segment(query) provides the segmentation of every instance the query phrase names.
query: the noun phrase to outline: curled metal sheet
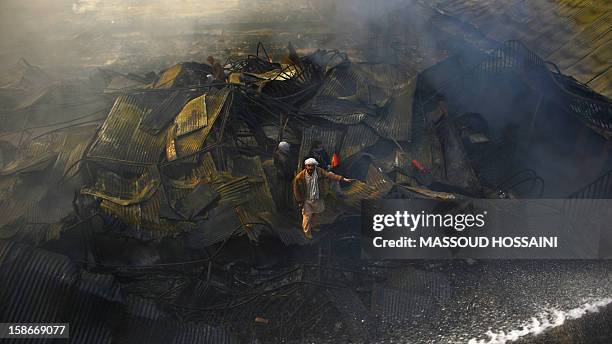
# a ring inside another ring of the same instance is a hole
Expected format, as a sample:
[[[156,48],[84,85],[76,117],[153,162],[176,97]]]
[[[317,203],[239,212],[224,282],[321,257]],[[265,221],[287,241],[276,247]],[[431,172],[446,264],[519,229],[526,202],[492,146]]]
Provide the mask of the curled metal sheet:
[[[93,185],[81,187],[81,193],[94,196],[124,206],[142,202],[150,198],[157,190],[160,184],[160,176],[157,167],[153,166],[146,169],[142,175],[132,179],[125,178],[111,171],[105,170],[98,170],[96,179]]]
[[[195,98],[185,105],[181,111],[176,117],[174,121],[176,126],[175,136],[181,136],[204,127],[208,124],[208,118],[206,104],[206,94]]]
[[[192,154],[201,149],[208,136],[216,122],[221,116],[223,109],[230,112],[231,103],[226,103],[231,92],[229,89],[225,88],[220,90],[214,89],[209,90],[203,99],[205,108],[203,113],[191,111],[190,114],[191,117],[177,118],[174,123],[167,132],[167,152],[174,152],[175,156],[167,155],[167,159],[171,161],[186,155]],[[199,128],[194,127],[195,122],[207,123]],[[196,119],[204,115],[207,119]],[[186,107],[194,108],[188,104]],[[184,128],[180,131],[179,132],[179,128]],[[174,146],[173,150],[170,145]],[[194,130],[187,130],[188,128]],[[190,124],[190,121],[194,123]]]
[[[182,64],[177,64],[169,68],[164,71],[163,72],[158,80],[153,84],[153,88],[170,88],[174,86],[176,81],[180,74],[184,70]]]
[[[369,165],[367,179],[365,183],[361,181],[356,181],[351,184],[343,191],[344,195],[342,202],[343,203],[354,209],[361,209],[361,200],[368,199],[380,199],[388,193],[395,184],[393,180],[380,171],[373,163]]]
[[[123,206],[104,199],[100,204],[100,208],[108,214],[116,217],[129,226],[128,228],[121,231],[121,235],[133,237],[143,240],[159,240],[166,237],[174,237],[182,233],[190,231],[195,228],[195,224],[191,222],[180,222],[168,220],[160,216],[160,209],[169,203],[164,191],[159,187],[156,192],[147,200],[142,202]]]

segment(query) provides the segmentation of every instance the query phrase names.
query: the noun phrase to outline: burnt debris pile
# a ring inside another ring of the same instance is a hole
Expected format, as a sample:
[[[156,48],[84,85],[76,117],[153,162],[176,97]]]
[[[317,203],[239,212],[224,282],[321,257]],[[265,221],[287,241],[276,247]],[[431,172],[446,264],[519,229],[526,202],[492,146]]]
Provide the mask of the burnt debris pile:
[[[358,218],[361,200],[375,198],[508,198],[558,196],[605,198],[612,194],[610,148],[612,133],[612,102],[555,69],[516,41],[491,50],[453,56],[414,75],[396,64],[353,62],[343,52],[319,50],[302,57],[290,46],[282,61],[272,61],[261,44],[256,55],[224,61],[224,77],[214,76],[214,67],[196,62],[179,63],[157,74],[135,75],[102,70],[88,81],[69,85],[53,82],[39,69],[21,60],[19,76],[0,90],[7,107],[0,113],[3,119],[0,170],[0,277],[5,282],[0,294],[0,320],[35,322],[70,322],[74,342],[220,343],[297,342],[302,338],[340,342],[367,342],[411,318],[436,322],[450,297],[452,283],[449,270],[359,260]],[[299,172],[315,146],[322,146],[330,158],[327,167],[358,182],[327,188],[327,209],[320,217],[322,231],[310,242],[300,230],[299,213],[273,156],[280,141],[289,142],[291,174]],[[587,171],[575,171],[583,162],[598,163]],[[54,108],[62,109],[60,117],[47,115]]]

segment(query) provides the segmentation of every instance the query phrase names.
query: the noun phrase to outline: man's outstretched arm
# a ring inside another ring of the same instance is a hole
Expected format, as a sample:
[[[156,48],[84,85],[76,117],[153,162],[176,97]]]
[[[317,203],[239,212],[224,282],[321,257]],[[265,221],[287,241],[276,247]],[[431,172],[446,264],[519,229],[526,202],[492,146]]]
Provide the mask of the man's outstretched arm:
[[[356,180],[354,179],[349,179],[337,174],[323,170],[323,177],[335,181],[341,181],[349,183],[351,183]]]

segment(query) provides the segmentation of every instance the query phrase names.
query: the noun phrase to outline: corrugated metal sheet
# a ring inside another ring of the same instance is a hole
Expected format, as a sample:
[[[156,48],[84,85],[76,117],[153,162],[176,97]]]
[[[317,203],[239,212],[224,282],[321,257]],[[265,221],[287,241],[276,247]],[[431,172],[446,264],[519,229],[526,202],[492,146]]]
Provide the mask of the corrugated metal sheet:
[[[406,88],[404,88],[398,96],[392,99],[390,103],[386,106],[380,115],[375,117],[369,116],[365,118],[365,122],[371,127],[382,137],[399,141],[411,141],[412,108],[413,98],[416,86],[416,79],[412,79]]]
[[[109,214],[115,216],[130,227],[121,231],[120,234],[137,238],[143,240],[158,240],[167,237],[171,237],[195,229],[195,224],[188,222],[182,222],[170,221],[160,217],[160,210],[162,205],[167,206],[168,202],[166,195],[163,189],[159,188],[150,199],[143,202],[124,206],[105,200],[101,201],[100,208]]]
[[[365,199],[377,199],[381,198],[389,192],[395,183],[394,183],[392,179],[381,172],[378,168],[371,164],[368,169],[368,174],[366,182],[358,181],[352,183],[349,187],[344,190],[344,194],[345,198],[341,201],[351,207],[357,209],[361,209],[361,201]]]
[[[387,194],[395,184],[392,179],[383,173],[381,169],[373,164],[371,164],[368,169],[368,172],[366,180],[367,184],[373,187],[377,191],[369,198],[380,198]]]
[[[220,203],[238,205],[246,202],[245,196],[251,192],[251,185],[247,176],[235,178],[226,175],[218,174],[211,182],[212,185],[221,196]]]
[[[218,172],[215,166],[214,161],[210,152],[207,152],[202,158],[200,163],[187,174],[184,177],[175,179],[173,178],[168,178],[164,179],[164,185],[167,187],[179,189],[188,189],[190,190],[196,187],[200,182],[210,182],[217,178],[221,178],[218,174]],[[175,199],[174,197],[170,197],[170,199]]]
[[[250,157],[242,156],[234,156],[232,160],[232,165],[230,170],[233,175],[238,177],[243,176],[250,176],[256,178],[251,178],[251,189],[250,194],[242,196],[248,199],[246,202],[246,207],[256,212],[261,212],[266,211],[271,212],[276,209],[265,173],[259,156]]]
[[[73,212],[72,201],[74,196],[70,190],[56,187],[56,183],[61,179],[68,168],[77,161],[96,127],[89,125],[70,128],[45,134],[28,141],[22,145],[14,162],[13,169],[14,176],[3,176],[1,190],[2,197],[0,213],[0,226],[7,226],[2,228],[2,237],[7,238],[15,236],[21,238],[39,242],[57,237],[61,229],[60,225],[53,225]],[[35,175],[14,172],[32,172],[37,171]],[[43,159],[44,163],[32,163]]]
[[[202,95],[194,99],[187,103],[175,119],[176,129],[175,134],[177,137],[205,127],[208,123],[207,119],[208,119],[206,104],[206,95]]]
[[[24,215],[24,222],[30,224],[50,224],[59,223],[62,218],[68,215],[73,211],[72,202],[74,196],[71,192],[61,193],[55,193],[56,189],[52,189],[50,188],[40,200],[27,200],[31,203],[26,208]]]
[[[242,206],[236,206],[235,211],[242,225],[244,231],[248,236],[250,240],[257,242],[261,233],[265,230],[265,226],[266,222],[259,217],[251,210]]]
[[[177,64],[167,69],[163,72],[158,80],[154,83],[153,88],[170,88],[174,86],[176,81],[180,74],[184,70],[182,64]]]
[[[587,80],[590,86],[594,88],[594,85],[590,84],[591,80],[609,70],[612,63],[612,30],[607,36],[607,42],[589,52],[584,55],[579,57],[579,60],[566,68],[566,72],[579,80]],[[610,96],[609,92],[607,95]]]
[[[132,211],[132,215],[140,215],[140,226],[132,233],[128,232],[123,234],[144,240],[159,240],[168,237],[175,237],[181,234],[192,231],[197,227],[196,223],[184,221],[171,221],[160,217],[160,209],[168,204],[168,200],[165,193],[158,191],[149,201],[142,203],[139,207],[135,207]]]
[[[193,245],[197,247],[206,247],[222,241],[230,237],[235,234],[241,233],[242,224],[235,210],[235,205],[227,204],[217,206],[208,212],[207,220],[200,222],[196,231],[195,231],[189,235],[189,245]]]
[[[203,210],[219,199],[219,195],[208,183],[201,183],[189,193],[175,201],[172,201],[173,209],[185,219],[196,219]]]
[[[127,312],[133,316],[142,318],[147,319],[155,320],[163,318],[165,314],[160,308],[157,303],[152,300],[132,295],[129,295],[125,297],[126,302]]]
[[[329,71],[315,97],[319,96],[338,97],[344,97],[353,96],[360,93],[364,93],[364,91],[359,92],[359,84],[365,85],[365,80],[359,79],[359,75],[355,73],[348,63],[345,63],[337,66]]]
[[[9,228],[3,226],[8,225],[12,225],[18,222],[22,224],[28,223],[32,223],[41,218],[37,216],[38,209],[46,213],[53,214],[56,209],[56,204],[49,202],[41,203],[47,194],[50,188],[46,185],[37,184],[34,178],[25,178],[16,176],[8,178],[8,184],[4,190],[5,197],[0,200],[0,229],[1,227],[0,237],[5,238],[9,238],[19,230],[19,227]]]
[[[359,75],[359,80],[365,82],[368,86],[368,103],[373,104],[379,103],[390,97],[398,96],[410,85],[411,79],[400,71],[398,67],[390,64],[366,63],[353,63],[351,66],[355,73]],[[383,91],[381,92],[376,92],[376,89]]]
[[[94,274],[83,271],[74,289],[74,296],[70,300],[69,306],[73,314],[72,317],[70,332],[71,342],[78,343],[112,343],[113,331],[112,325],[108,322],[100,321],[101,318],[110,318],[120,311],[123,303],[123,298],[120,292],[119,284],[115,280],[113,276],[109,275]]]
[[[176,335],[171,343],[174,344],[238,344],[239,342],[237,338],[232,335],[229,331],[219,327],[213,327],[208,325],[202,324],[199,325],[193,324],[180,323],[177,327]]]
[[[100,125],[84,125],[69,128],[61,131],[62,137],[61,144],[55,144],[48,148],[57,151],[58,155],[47,177],[49,184],[55,183],[78,172],[80,163],[79,161],[82,157],[95,132]],[[40,138],[47,136],[45,135]]]
[[[178,121],[173,125],[168,132],[168,144],[174,143],[176,152],[177,158],[194,153],[201,149],[208,135],[219,118],[221,118],[222,110],[230,111],[231,103],[226,103],[231,92],[229,89],[225,88],[220,90],[212,89],[207,93],[205,98],[206,106],[206,125],[200,129],[179,136],[177,133]],[[170,160],[175,160],[168,157],[166,157]]]
[[[84,83],[78,81],[67,83],[54,83],[43,90],[38,94],[34,93],[30,96],[20,97],[19,104],[15,104],[14,110],[3,108],[2,131],[18,131],[26,127],[53,126],[59,122],[70,121],[72,120],[77,121],[85,114],[90,114],[94,115],[104,111],[112,105],[112,99],[97,90],[94,90],[89,86],[84,87]],[[55,115],[49,116],[51,110]],[[38,85],[39,80],[33,81]],[[23,115],[27,113],[27,117]]]
[[[139,128],[140,121],[144,115],[152,110],[150,95],[123,95],[118,98],[101,128],[87,154],[87,159],[100,160],[115,167],[119,167],[123,164],[153,164],[158,162],[165,146],[166,134],[152,135],[145,132]]]
[[[341,201],[349,206],[355,209],[361,209],[361,201],[372,197],[370,196],[376,193],[376,189],[372,186],[366,183],[359,181],[354,181],[349,187],[343,191],[346,198]]]
[[[48,151],[37,155],[24,157],[18,160],[15,160],[8,164],[0,171],[0,175],[3,176],[9,175],[17,173],[25,173],[30,172],[41,171],[45,169],[54,162],[57,157],[57,153],[52,151]]]
[[[268,213],[264,212],[258,214],[259,217],[269,224],[270,231],[286,245],[305,245],[311,242],[307,239],[306,239],[301,228],[292,225],[291,221],[288,221],[283,215],[275,213]]]
[[[610,65],[610,42],[612,23],[610,17],[612,8],[608,2],[594,1],[559,0],[554,1],[540,0],[529,1],[517,0],[506,1],[498,0],[489,0],[485,2],[475,2],[468,0],[438,1],[435,6],[447,13],[479,28],[485,35],[498,41],[520,40],[542,57],[557,64],[563,73],[576,77],[580,82],[585,83],[597,92],[612,98],[612,81],[608,78],[595,81]]]
[[[153,107],[152,111],[145,113],[140,121],[139,128],[144,131],[154,135],[158,134],[170,123],[171,123],[184,107],[187,103],[197,95],[196,91],[186,90],[177,90],[168,94],[160,104]]]
[[[242,342],[228,329],[212,326],[202,323],[184,323],[165,319],[157,320],[131,319],[119,325],[123,336],[117,339],[117,343],[124,344],[140,342],[151,344],[238,344]]]
[[[124,206],[142,202],[152,197],[161,183],[160,176],[156,166],[149,166],[142,175],[132,179],[128,179],[108,170],[101,170],[96,171],[97,177],[94,184],[90,186],[85,186],[81,188],[81,193],[91,195]]]
[[[0,228],[15,221],[21,217],[25,214],[26,210],[31,203],[26,200],[21,200],[10,198],[3,198],[0,202]],[[10,230],[6,228],[2,228],[2,231],[0,231],[0,238],[10,238],[13,233],[14,229]]]
[[[365,106],[356,99],[332,97],[326,96],[317,96],[312,99],[306,111],[313,114],[324,115],[323,117],[333,122],[351,124],[357,123],[363,119],[368,113],[375,113],[377,108]]]
[[[259,179],[255,180],[246,176],[240,177],[234,177],[226,173],[218,173],[214,166],[211,155],[207,153],[204,157],[201,165],[193,169],[190,174],[181,179],[164,179],[164,187],[157,187],[153,190],[150,185],[159,185],[159,176],[147,179],[143,177],[130,184],[125,184],[123,188],[117,188],[116,192],[121,192],[123,196],[135,196],[128,202],[116,198],[102,197],[100,208],[108,214],[116,217],[129,226],[129,229],[122,229],[121,234],[138,238],[144,240],[156,240],[194,230],[201,225],[194,222],[179,221],[178,215],[171,208],[170,204],[185,197],[200,183],[209,183],[215,191],[220,195],[218,203],[224,210],[231,209],[229,216],[233,219],[239,219],[233,208],[238,205],[247,203],[250,199],[244,195],[253,195],[252,187],[259,185]],[[140,185],[145,187],[141,192],[134,194]],[[99,195],[89,192],[88,193],[99,197]],[[212,211],[218,211],[215,207]],[[143,179],[142,183],[137,181]]]
[[[102,319],[111,319],[118,311],[122,300],[118,285],[112,276],[84,273],[79,273],[70,260],[64,256],[26,246],[0,240],[0,277],[5,283],[0,293],[0,322],[32,322],[71,323],[70,333],[71,343],[111,343],[112,329],[111,323]]]
[[[354,154],[374,145],[379,140],[379,136],[368,126],[364,124],[350,125],[345,133],[340,151],[340,156],[342,159],[346,159]]]
[[[13,160],[9,162],[0,171],[0,175],[9,175],[17,173],[22,173],[39,171],[43,171],[52,164],[56,163],[57,156],[63,152],[70,152],[74,147],[66,144],[70,137],[78,136],[78,131],[74,128],[68,132],[68,130],[52,132],[38,137],[31,140],[25,140],[23,144],[19,147]]]
[[[349,97],[360,101],[367,104],[376,104],[398,94],[404,88],[408,85],[409,81],[408,76],[398,72],[398,67],[387,64],[365,63],[342,64],[332,69],[326,76],[323,84],[317,94],[317,96],[339,97]]]
[[[402,186],[403,190],[408,190],[408,194],[414,195],[410,198],[431,198],[445,200],[455,199],[458,197],[454,194],[443,192],[433,191],[424,187],[412,186]]]
[[[3,306],[0,310],[0,320],[15,322],[43,322],[47,320],[51,322],[60,322],[61,313],[61,306],[65,304],[70,296],[70,289],[76,282],[78,278],[76,269],[66,257],[59,255],[33,249],[6,241],[0,241],[0,251],[6,252],[0,266],[0,276],[4,286],[0,292],[0,302]]]
[[[75,145],[72,150],[68,153],[64,165],[64,169],[61,174],[67,179],[71,177],[76,174],[79,170],[81,165],[81,159],[85,153],[88,146],[88,142],[83,142]]]
[[[339,124],[350,125],[357,124],[363,121],[366,117],[368,113],[362,112],[360,113],[349,113],[331,114],[321,115],[320,117],[325,119],[331,122]]]

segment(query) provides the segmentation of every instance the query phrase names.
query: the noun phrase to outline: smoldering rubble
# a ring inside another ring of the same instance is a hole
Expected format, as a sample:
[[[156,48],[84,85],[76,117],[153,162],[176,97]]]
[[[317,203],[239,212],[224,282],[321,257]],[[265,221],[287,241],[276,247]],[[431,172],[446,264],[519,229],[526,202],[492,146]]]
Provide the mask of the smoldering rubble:
[[[587,130],[593,143],[603,148],[612,135],[612,102],[562,74],[549,70],[538,56],[515,40],[488,52],[477,52],[458,78],[445,78],[467,61],[456,55],[416,74],[387,63],[353,62],[342,51],[320,50],[301,57],[290,44],[280,62],[267,55],[263,46],[246,58],[228,58],[223,65],[228,80],[211,80],[212,67],[198,62],[182,62],[157,73],[138,75],[102,70],[90,80],[98,86],[96,93],[78,85],[53,85],[33,88],[27,81],[44,79],[44,72],[22,60],[23,77],[2,92],[4,98],[16,100],[3,115],[7,139],[2,141],[2,167],[0,171],[0,276],[5,282],[2,319],[68,322],[76,325],[70,332],[76,342],[178,342],[227,343],[269,341],[298,342],[299,338],[339,342],[365,342],[420,314],[437,317],[449,299],[452,281],[448,270],[358,260],[358,218],[362,199],[407,198],[459,199],[539,197],[565,182],[546,180],[525,165],[541,156],[512,150],[515,140],[531,140],[538,135],[530,121],[562,109],[574,131]],[[273,155],[279,141],[289,142],[297,173],[317,141],[335,160],[333,170],[359,181],[326,193],[327,208],[320,218],[322,230],[311,243],[301,233],[298,210],[287,198],[274,166]],[[514,106],[526,115],[504,126],[482,113],[465,111],[468,100],[512,86],[525,92],[529,101]],[[610,172],[565,186],[574,198],[603,197],[610,194]],[[45,116],[44,107],[60,98],[69,93],[71,101],[60,125]],[[432,290],[418,298],[409,297],[411,285]],[[420,285],[402,279],[413,275]],[[26,299],[45,301],[19,303]]]

